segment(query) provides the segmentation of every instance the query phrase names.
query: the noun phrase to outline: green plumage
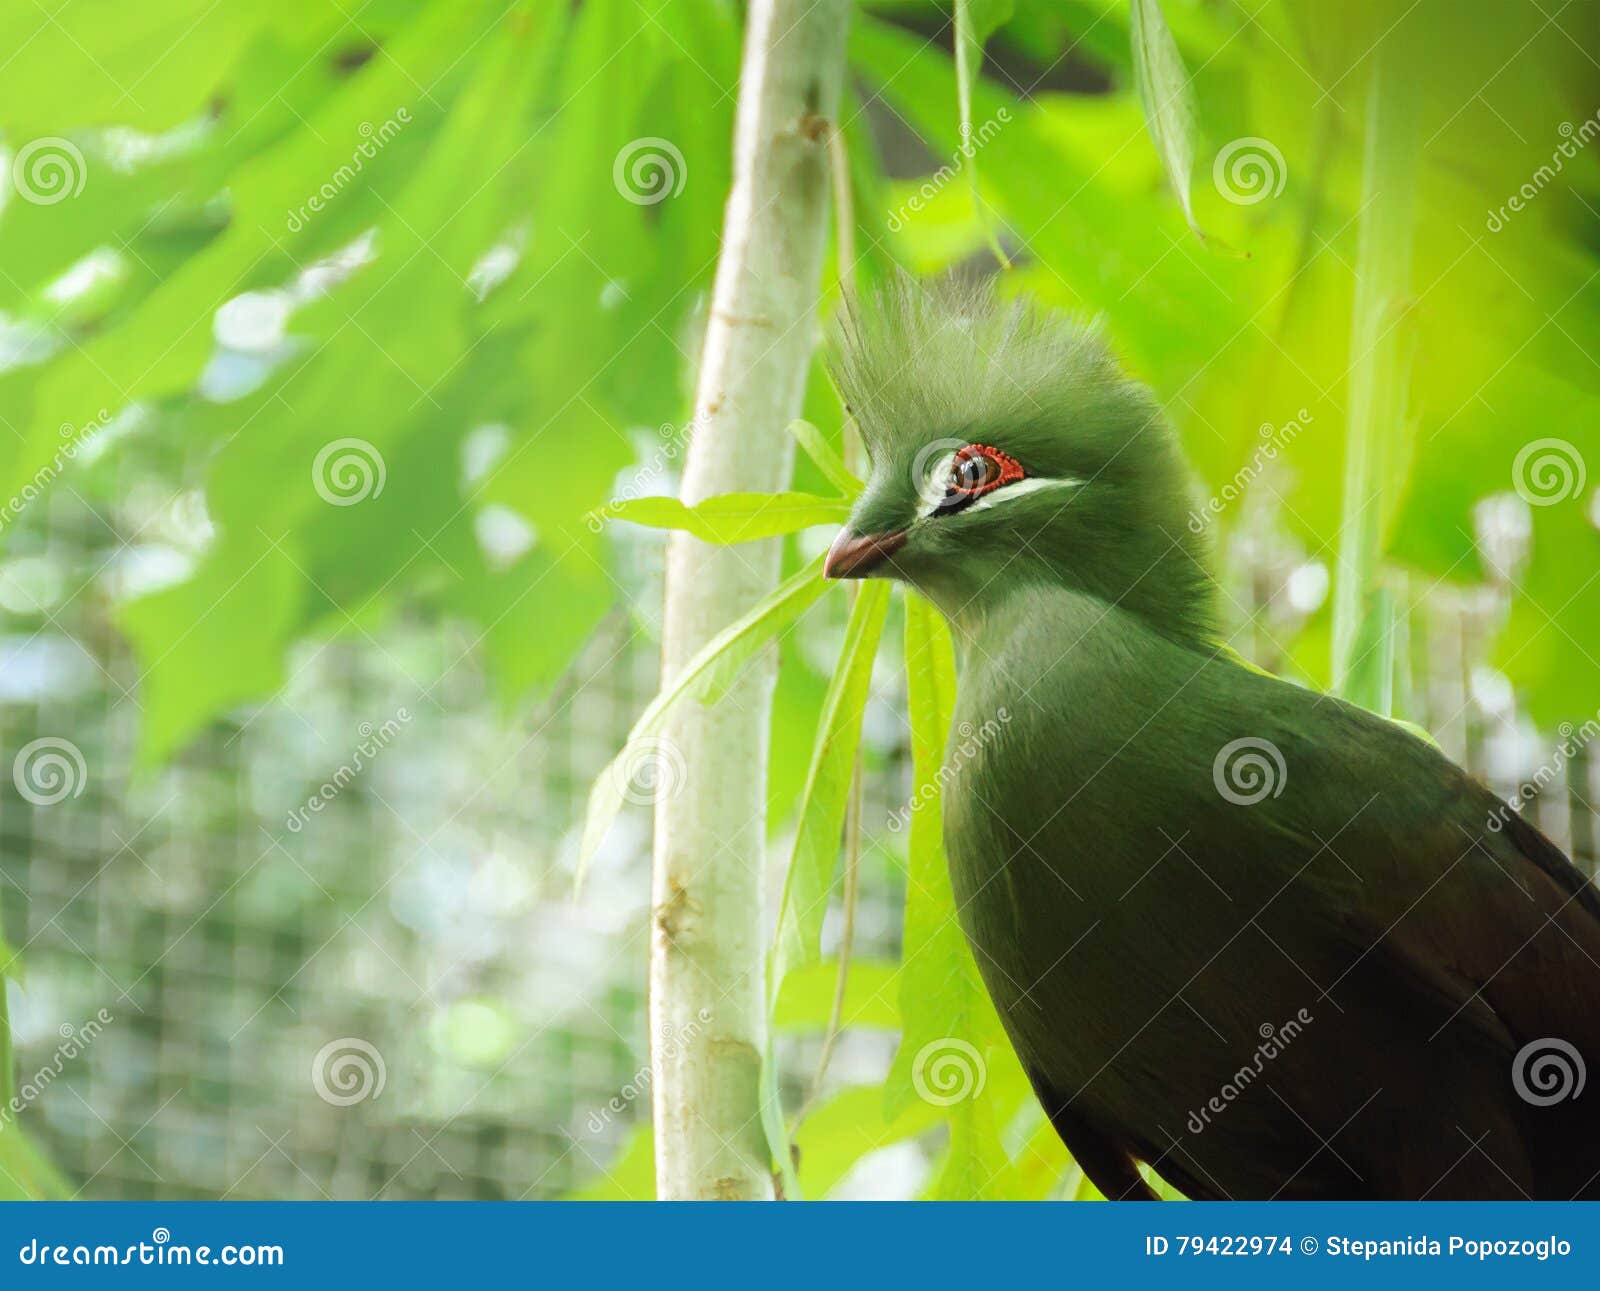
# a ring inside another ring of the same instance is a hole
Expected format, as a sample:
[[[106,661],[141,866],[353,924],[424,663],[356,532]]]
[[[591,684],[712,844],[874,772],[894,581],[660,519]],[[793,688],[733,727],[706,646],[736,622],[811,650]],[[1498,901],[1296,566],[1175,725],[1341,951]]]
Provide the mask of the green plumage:
[[[1191,503],[1177,446],[1149,395],[1121,375],[1099,340],[1081,326],[969,291],[899,286],[845,320],[834,371],[871,453],[872,473],[849,527],[853,535],[897,535],[869,572],[903,579],[931,597],[952,624],[961,654],[957,722],[979,727],[1004,707],[1010,720],[959,767],[945,794],[946,837],[960,917],[1001,1017],[1045,1108],[1082,1167],[1109,1197],[1150,1195],[1134,1164],[1142,1160],[1192,1198],[1600,1196],[1600,1096],[1547,1098],[1550,1082],[1600,1057],[1600,900],[1557,849],[1430,745],[1387,720],[1243,666],[1214,636],[1204,550],[1186,523]],[[989,444],[1018,459],[1029,478],[951,515],[932,512],[928,470],[941,441]]]

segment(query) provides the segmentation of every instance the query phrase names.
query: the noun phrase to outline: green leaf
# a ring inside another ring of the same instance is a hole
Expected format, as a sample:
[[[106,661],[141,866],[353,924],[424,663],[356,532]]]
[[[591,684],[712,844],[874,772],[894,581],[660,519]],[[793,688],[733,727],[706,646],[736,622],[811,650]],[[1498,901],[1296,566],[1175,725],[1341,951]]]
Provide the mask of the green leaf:
[[[36,6],[13,6],[0,21],[0,45],[14,55],[0,84],[0,124],[10,131],[47,134],[78,125],[131,125],[154,130],[171,127],[201,110],[257,31],[271,22],[267,6],[214,4],[207,0],[168,0],[135,4],[114,0],[82,0],[73,6],[55,6],[64,19]]]
[[[882,1148],[927,1132],[940,1123],[942,1111],[925,1104],[916,1104],[891,1123],[884,1119],[882,1089],[872,1084],[844,1088],[810,1113],[793,1137],[800,1154],[798,1177],[807,1197],[822,1198],[835,1188],[862,1158]]]
[[[975,1097],[958,1104],[958,1111],[950,1117],[950,1142],[929,1196],[933,1200],[993,1200],[1009,1198],[1011,1190],[1007,1187],[1012,1166],[1001,1142],[1001,1126],[996,1117],[992,1099]]]
[[[0,989],[3,989],[3,984],[6,979],[22,982],[24,975],[24,963],[20,953],[0,933]]]
[[[769,1014],[775,1012],[778,995],[789,970],[817,962],[820,956],[819,938],[838,853],[873,664],[887,609],[890,588],[887,582],[868,582],[859,589],[847,628],[845,642],[824,702],[812,760],[800,806],[800,820],[780,902],[776,936],[767,967]],[[771,1035],[774,1028],[770,1027],[761,1073],[763,1126],[789,1196],[797,1198],[800,1182],[794,1175]]]
[[[1167,25],[1158,0],[1131,0],[1131,37],[1135,83],[1144,112],[1147,129],[1159,156],[1166,176],[1183,209],[1185,218],[1198,238],[1205,237],[1194,216],[1191,191],[1191,177],[1195,146],[1195,112],[1189,78],[1182,57]]]
[[[736,544],[795,532],[821,524],[839,523],[848,518],[850,507],[848,499],[832,499],[799,492],[775,493],[730,493],[711,497],[691,506],[671,497],[646,497],[613,501],[595,513],[650,527],[687,531],[704,542],[721,545]]]
[[[862,481],[853,474],[814,424],[798,418],[787,427],[788,433],[794,437],[801,448],[829,482],[834,484],[846,498],[852,499],[860,494],[864,486]]]
[[[583,1201],[650,1201],[655,1199],[654,1142],[652,1126],[644,1123],[632,1132],[617,1160],[608,1167],[602,1167],[601,1177],[587,1186],[567,1195],[566,1200]]]
[[[6,961],[0,976],[0,1200],[60,1199],[69,1195],[70,1188],[13,1118],[12,1105],[14,1097],[14,1058],[9,1020],[9,996],[7,976],[15,977],[17,962],[14,953],[0,936],[0,959]]]
[[[798,618],[826,589],[820,557],[795,574],[744,615],[712,638],[685,666],[673,681],[653,698],[634,725],[622,750],[595,779],[588,798],[574,887],[580,888],[588,861],[603,840],[624,801],[630,761],[652,753],[652,743],[673,705],[691,692],[710,702],[719,697],[752,657]]]
[[[887,1113],[891,1119],[918,1096],[915,1066],[919,1052],[953,1039],[981,1050],[999,1030],[967,943],[958,923],[943,842],[939,776],[957,685],[953,645],[943,618],[920,596],[906,596],[905,648],[913,771],[912,801],[922,804],[911,815],[908,831],[908,866],[900,1002],[903,1036],[885,1091]]]
[[[1027,1079],[1003,1032],[958,921],[943,842],[940,806],[940,773],[956,688],[954,652],[946,622],[922,598],[907,596],[905,645],[913,772],[912,802],[920,804],[910,817],[903,963],[900,978],[901,1043],[884,1088],[885,1115],[891,1122],[918,1100],[941,1107],[950,1126],[950,1142],[931,1194],[943,1199],[1009,1195],[1013,1170],[1000,1136],[1029,1097]]]
[[[73,1191],[70,1185],[21,1127],[13,1121],[0,1126],[0,1201],[25,1200],[61,1200],[69,1198]]]
[[[1415,145],[1420,125],[1413,70],[1389,48],[1379,54],[1368,97],[1359,246],[1350,328],[1350,363],[1344,480],[1333,602],[1333,689],[1342,697],[1387,717],[1393,699],[1395,597],[1378,582],[1378,571],[1391,520],[1403,495],[1413,429],[1408,417],[1411,356],[1415,333],[1411,324],[1412,256],[1417,204]]]
[[[129,603],[120,612],[119,623],[134,645],[141,663],[140,701],[144,711],[140,757],[147,765],[159,762],[221,712],[237,704],[274,692],[284,676],[284,650],[299,614],[304,585],[302,573],[285,545],[257,534],[250,540],[220,544],[188,581]]]
[[[954,0],[955,50],[959,127],[964,163],[968,174],[974,207],[992,251],[1002,266],[1009,269],[1010,262],[999,243],[983,204],[979,187],[976,146],[973,142],[973,91],[981,66],[984,46],[990,35],[1013,16],[1015,0]]]
[[[774,1046],[775,1029],[768,1026],[759,1075],[759,1113],[762,1127],[772,1159],[776,1166],[785,1199],[797,1201],[803,1199],[804,1194],[795,1161],[783,1108],[778,1069]]]
[[[810,770],[800,805],[800,818],[779,908],[772,964],[769,970],[774,994],[790,970],[818,961],[820,935],[838,854],[873,666],[888,604],[890,583],[874,580],[861,585],[847,628],[843,650],[825,698]]]
[[[825,1031],[831,1022],[838,975],[838,962],[829,958],[791,971],[780,984],[771,1019],[772,1027],[783,1032]],[[898,1030],[900,1023],[897,1001],[899,965],[892,963],[851,960],[841,1018],[843,1027],[888,1030]]]
[[[1013,1164],[1011,1183],[1006,1195],[1006,1200],[1041,1200],[1053,1195],[1073,1170],[1074,1164],[1054,1128],[1040,1110],[1037,1127],[1025,1140]]]

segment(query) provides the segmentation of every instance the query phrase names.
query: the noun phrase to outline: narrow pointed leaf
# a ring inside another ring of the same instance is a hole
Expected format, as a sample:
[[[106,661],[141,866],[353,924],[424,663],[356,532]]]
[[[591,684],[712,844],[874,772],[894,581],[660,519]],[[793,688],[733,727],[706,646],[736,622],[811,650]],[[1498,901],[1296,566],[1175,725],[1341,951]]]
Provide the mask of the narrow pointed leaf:
[[[1131,35],[1135,84],[1144,112],[1147,128],[1168,180],[1181,205],[1187,222],[1197,237],[1205,237],[1194,217],[1191,190],[1191,177],[1195,146],[1195,111],[1187,72],[1158,0],[1131,0]]]
[[[13,1121],[0,1128],[0,1201],[25,1200],[61,1200],[72,1196],[72,1189],[54,1166],[19,1125]]]
[[[839,455],[827,441],[818,427],[802,419],[797,419],[787,427],[789,433],[826,478],[848,498],[854,498],[863,490],[863,482],[852,473]]]
[[[708,691],[718,696],[757,652],[797,619],[825,590],[820,557],[795,574],[745,614],[706,643],[673,681],[654,697],[635,724],[621,752],[597,775],[589,794],[574,888],[580,888],[586,867],[624,802],[628,761],[658,731],[672,706],[690,692],[706,699]]]
[[[838,854],[872,670],[888,604],[889,583],[875,580],[862,585],[847,630],[844,648],[824,702],[810,769],[801,803],[799,824],[780,906],[771,977],[774,994],[789,970],[818,961],[820,935]]]
[[[953,646],[945,623],[925,600],[908,594],[906,605],[905,647],[913,776],[911,800],[916,805],[908,822],[907,888],[900,997],[903,1037],[885,1088],[886,1114],[891,1120],[917,1097],[913,1069],[917,1054],[927,1045],[966,1036],[970,1015],[984,998],[976,968],[959,927],[943,844],[939,772],[952,715],[956,682]]]
[[[731,493],[714,496],[692,506],[671,497],[647,497],[614,501],[597,513],[648,527],[683,530],[706,542],[723,546],[793,533],[816,525],[840,523],[849,516],[850,502],[843,498],[827,498],[800,492],[777,493]]]
[[[829,959],[789,972],[781,983],[771,1020],[774,1028],[786,1032],[823,1032],[831,1025],[839,968],[837,959]],[[850,963],[841,1021],[844,1027],[883,1030],[899,1029],[898,996],[898,964],[855,960]]]
[[[789,969],[818,961],[821,926],[838,851],[872,668],[887,609],[889,584],[873,581],[861,587],[848,625],[844,647],[823,705],[812,762],[801,801],[799,826],[780,904],[775,942],[767,963],[768,1017],[775,1013],[780,990]],[[775,1026],[769,1025],[761,1073],[763,1127],[788,1198],[799,1199],[801,1185],[794,1168],[772,1040]]]
[[[1015,0],[955,0],[954,11],[958,109],[963,165],[967,171],[975,210],[991,250],[1003,267],[1010,268],[1010,263],[994,233],[980,195],[972,110],[973,88],[980,72],[984,46],[990,35],[1013,16]]]
[[[847,1086],[814,1109],[794,1134],[800,1157],[799,1177],[808,1197],[824,1198],[866,1155],[933,1129],[941,1119],[940,1109],[919,1103],[890,1124],[883,1117],[881,1088],[868,1085]]]

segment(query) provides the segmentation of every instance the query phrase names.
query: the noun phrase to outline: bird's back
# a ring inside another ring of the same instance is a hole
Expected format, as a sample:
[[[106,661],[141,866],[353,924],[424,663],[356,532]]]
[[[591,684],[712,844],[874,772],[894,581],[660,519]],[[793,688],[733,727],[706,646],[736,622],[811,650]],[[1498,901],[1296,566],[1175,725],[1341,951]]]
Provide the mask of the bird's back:
[[[1010,718],[959,763],[946,799],[947,835],[960,914],[1012,1039],[1063,1136],[1102,1187],[1131,1177],[1117,1163],[1143,1159],[1192,1197],[1593,1196],[1598,1174],[1581,1145],[1598,1141],[1600,1097],[1571,1096],[1587,1061],[1600,1054],[1600,901],[1555,847],[1422,740],[1374,716],[1160,636],[1103,604],[1059,590],[1030,589],[979,627],[964,648],[959,720],[977,731],[1003,706]]]

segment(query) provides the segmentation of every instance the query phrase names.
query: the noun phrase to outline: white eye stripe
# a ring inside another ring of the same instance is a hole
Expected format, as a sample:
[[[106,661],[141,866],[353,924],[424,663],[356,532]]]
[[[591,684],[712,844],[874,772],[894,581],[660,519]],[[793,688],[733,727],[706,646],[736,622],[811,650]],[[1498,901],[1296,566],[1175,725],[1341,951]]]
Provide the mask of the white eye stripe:
[[[1025,495],[1056,488],[1074,488],[1082,485],[1086,481],[1070,477],[1051,478],[1047,477],[1027,477],[1014,483],[997,488],[985,494],[965,509],[969,511],[975,511],[1000,505]]]
[[[1012,500],[1048,489],[1062,489],[1080,487],[1086,481],[1073,477],[1027,477],[1017,482],[992,489],[956,513],[979,511],[1001,505]],[[923,492],[922,499],[925,508],[922,518],[929,519],[936,517],[945,495],[942,489],[935,496],[930,489]]]
[[[936,512],[946,495],[946,487],[958,452],[954,449],[937,458],[920,482],[919,497],[924,517],[931,516]]]

